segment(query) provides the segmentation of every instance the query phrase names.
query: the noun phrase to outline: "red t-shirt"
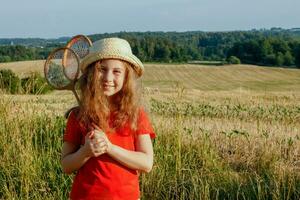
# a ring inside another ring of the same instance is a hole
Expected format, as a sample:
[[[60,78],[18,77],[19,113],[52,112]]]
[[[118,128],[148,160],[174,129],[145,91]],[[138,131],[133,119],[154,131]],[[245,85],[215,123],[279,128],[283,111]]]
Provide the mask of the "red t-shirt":
[[[138,177],[138,171],[129,168],[112,159],[109,155],[104,154],[100,156],[91,158],[78,170],[73,182],[70,198],[73,200],[115,200],[135,200],[139,199],[140,195]],[[140,134],[150,134],[151,139],[152,138],[156,137],[148,117],[144,110],[140,108],[136,132],[131,129],[129,123],[127,123],[122,127],[118,129],[113,133],[107,135],[112,144],[117,145],[125,149],[134,151],[136,150],[135,145],[136,136]],[[87,134],[87,130],[79,124],[79,123],[74,112],[71,112],[67,122],[63,140],[78,145],[83,145],[85,136]]]

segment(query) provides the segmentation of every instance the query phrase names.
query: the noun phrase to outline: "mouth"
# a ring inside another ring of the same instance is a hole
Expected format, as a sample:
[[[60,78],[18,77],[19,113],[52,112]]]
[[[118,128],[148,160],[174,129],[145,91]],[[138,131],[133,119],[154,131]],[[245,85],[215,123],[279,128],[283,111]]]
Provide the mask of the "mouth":
[[[106,89],[113,88],[115,86],[113,85],[103,85],[103,88]]]

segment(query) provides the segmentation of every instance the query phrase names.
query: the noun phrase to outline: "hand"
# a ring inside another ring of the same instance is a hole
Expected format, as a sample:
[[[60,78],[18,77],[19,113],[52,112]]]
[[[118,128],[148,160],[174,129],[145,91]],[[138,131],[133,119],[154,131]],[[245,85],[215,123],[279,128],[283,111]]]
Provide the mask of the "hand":
[[[96,125],[97,124],[92,123],[93,129],[94,127],[95,135],[96,137],[103,138],[105,140],[107,147],[105,153],[108,153],[110,150],[112,146],[112,144],[105,133],[101,130],[101,128]]]
[[[86,136],[85,137],[85,143],[83,147],[84,149],[85,154],[89,157],[97,157],[107,152],[107,148],[108,146],[106,141],[104,137],[101,136],[97,130],[97,134],[95,130],[88,132]]]

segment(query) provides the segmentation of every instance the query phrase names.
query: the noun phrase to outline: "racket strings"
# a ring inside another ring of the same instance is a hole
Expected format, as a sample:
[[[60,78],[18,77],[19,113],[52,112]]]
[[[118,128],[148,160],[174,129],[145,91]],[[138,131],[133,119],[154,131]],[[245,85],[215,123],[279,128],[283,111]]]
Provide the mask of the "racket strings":
[[[66,49],[65,52],[63,60],[64,60],[64,71],[67,78],[71,80],[76,80],[78,76],[79,69],[79,65],[78,60],[76,57],[75,53],[74,53],[68,49]]]
[[[70,47],[79,57],[81,59],[86,56],[89,52],[90,43],[85,39],[83,38],[78,38],[70,42],[70,45],[71,43]]]
[[[58,88],[62,88],[70,84],[70,82],[66,77],[64,73],[64,67],[62,64],[62,59],[64,52],[63,50],[61,50],[54,52],[54,53],[48,61],[47,65],[45,67],[45,74],[48,81],[53,87]]]

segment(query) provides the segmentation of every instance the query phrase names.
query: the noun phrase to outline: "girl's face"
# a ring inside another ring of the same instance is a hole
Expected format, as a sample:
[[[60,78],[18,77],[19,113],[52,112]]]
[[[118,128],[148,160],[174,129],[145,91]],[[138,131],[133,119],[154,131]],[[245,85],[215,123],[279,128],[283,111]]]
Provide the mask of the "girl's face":
[[[112,96],[117,93],[122,89],[125,77],[126,72],[126,68],[123,62],[119,60],[113,59],[106,59],[101,61],[100,74],[101,85],[104,91],[104,93],[107,97]]]

